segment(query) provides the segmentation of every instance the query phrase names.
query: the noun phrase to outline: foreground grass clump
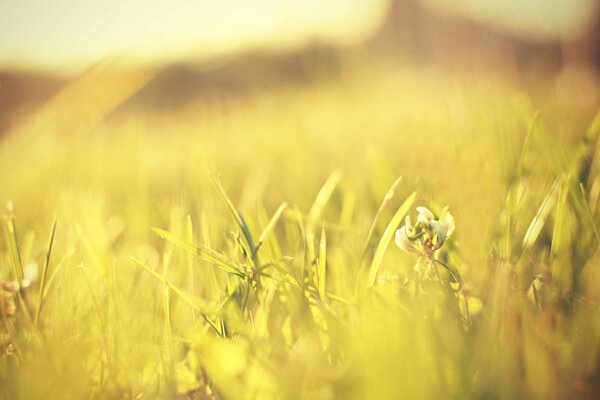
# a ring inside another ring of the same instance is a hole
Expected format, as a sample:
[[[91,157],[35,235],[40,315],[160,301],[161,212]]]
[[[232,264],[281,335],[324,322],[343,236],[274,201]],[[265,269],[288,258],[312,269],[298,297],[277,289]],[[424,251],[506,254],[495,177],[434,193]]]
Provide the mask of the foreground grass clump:
[[[504,82],[469,91],[451,85],[426,89],[431,76],[392,74],[361,78],[345,85],[318,85],[205,109],[182,110],[178,115],[132,115],[111,119],[80,136],[51,132],[32,142],[8,137],[3,144],[0,190],[15,204],[4,211],[0,268],[1,322],[0,395],[4,398],[313,398],[592,398],[600,389],[600,278],[598,266],[600,177],[595,153],[600,123],[590,110],[587,121],[561,119],[559,106],[547,103],[538,114],[526,96]],[[418,254],[403,253],[394,244],[400,226],[409,232]],[[414,225],[404,219],[422,204],[432,211]]]

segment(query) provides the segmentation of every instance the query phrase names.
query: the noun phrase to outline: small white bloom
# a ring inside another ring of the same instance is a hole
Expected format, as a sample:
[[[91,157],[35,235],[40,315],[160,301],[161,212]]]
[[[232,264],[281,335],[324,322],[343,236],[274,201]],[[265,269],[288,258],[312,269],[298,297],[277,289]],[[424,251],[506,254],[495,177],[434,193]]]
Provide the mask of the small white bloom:
[[[435,216],[427,207],[417,207],[418,215],[416,225],[412,225],[409,215],[405,219],[405,225],[396,231],[395,240],[397,246],[404,251],[428,255],[429,257],[444,244],[447,239],[452,235],[455,229],[455,224],[452,216],[445,208],[442,212],[442,215],[437,220]]]

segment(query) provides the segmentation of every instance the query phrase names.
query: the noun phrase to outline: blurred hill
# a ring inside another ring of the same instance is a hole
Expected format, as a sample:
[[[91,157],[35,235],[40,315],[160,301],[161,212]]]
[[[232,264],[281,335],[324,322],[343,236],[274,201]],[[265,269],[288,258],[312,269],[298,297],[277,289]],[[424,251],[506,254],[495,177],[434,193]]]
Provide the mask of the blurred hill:
[[[253,93],[274,91],[284,86],[301,86],[317,80],[336,78],[343,68],[344,50],[323,44],[314,44],[297,51],[276,53],[257,50],[243,53],[230,57],[222,57],[200,63],[176,64],[166,66],[158,70],[151,81],[128,99],[115,113],[126,112],[134,110],[159,110],[167,112],[197,101],[242,100]]]
[[[12,122],[37,110],[50,98],[58,92],[60,88],[66,84],[68,79],[40,71],[6,70],[4,71],[0,70],[0,133],[5,131],[10,128]]]

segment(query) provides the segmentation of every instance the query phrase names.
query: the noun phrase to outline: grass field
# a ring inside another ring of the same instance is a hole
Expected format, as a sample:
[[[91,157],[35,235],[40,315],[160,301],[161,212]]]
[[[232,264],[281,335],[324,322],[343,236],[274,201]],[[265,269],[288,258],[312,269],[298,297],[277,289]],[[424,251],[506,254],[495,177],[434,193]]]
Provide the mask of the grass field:
[[[507,77],[449,77],[439,70],[379,68],[350,77],[253,94],[240,100],[198,102],[170,112],[121,112],[90,127],[65,131],[44,124],[37,131],[5,136],[0,146],[0,195],[5,203],[0,250],[2,290],[0,397],[6,399],[163,398],[222,399],[303,398],[307,399],[592,398],[600,392],[600,264],[598,259],[600,178],[595,152],[600,123],[594,104],[578,107],[566,93],[559,97],[549,81],[527,92]],[[425,279],[413,269],[419,257],[402,252],[394,243],[393,233],[420,204],[438,213],[448,204],[457,228],[436,255],[434,278]],[[12,281],[30,279],[17,288]]]

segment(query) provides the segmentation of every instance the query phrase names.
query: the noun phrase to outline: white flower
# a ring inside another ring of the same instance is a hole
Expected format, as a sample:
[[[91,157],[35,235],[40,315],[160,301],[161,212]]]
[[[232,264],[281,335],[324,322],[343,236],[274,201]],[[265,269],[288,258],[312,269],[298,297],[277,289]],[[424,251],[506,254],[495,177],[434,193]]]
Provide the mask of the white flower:
[[[420,253],[420,252],[415,245],[415,243],[409,239],[407,232],[407,225],[403,226],[395,232],[395,242],[398,247],[404,251],[411,252]]]
[[[427,207],[417,207],[418,215],[416,225],[412,225],[410,217],[408,215],[405,220],[405,225],[396,231],[395,238],[396,245],[401,249],[408,252],[413,252],[430,256],[437,250],[440,249],[445,242],[453,233],[455,229],[455,224],[452,215],[448,212],[447,207],[443,209],[438,219]]]

